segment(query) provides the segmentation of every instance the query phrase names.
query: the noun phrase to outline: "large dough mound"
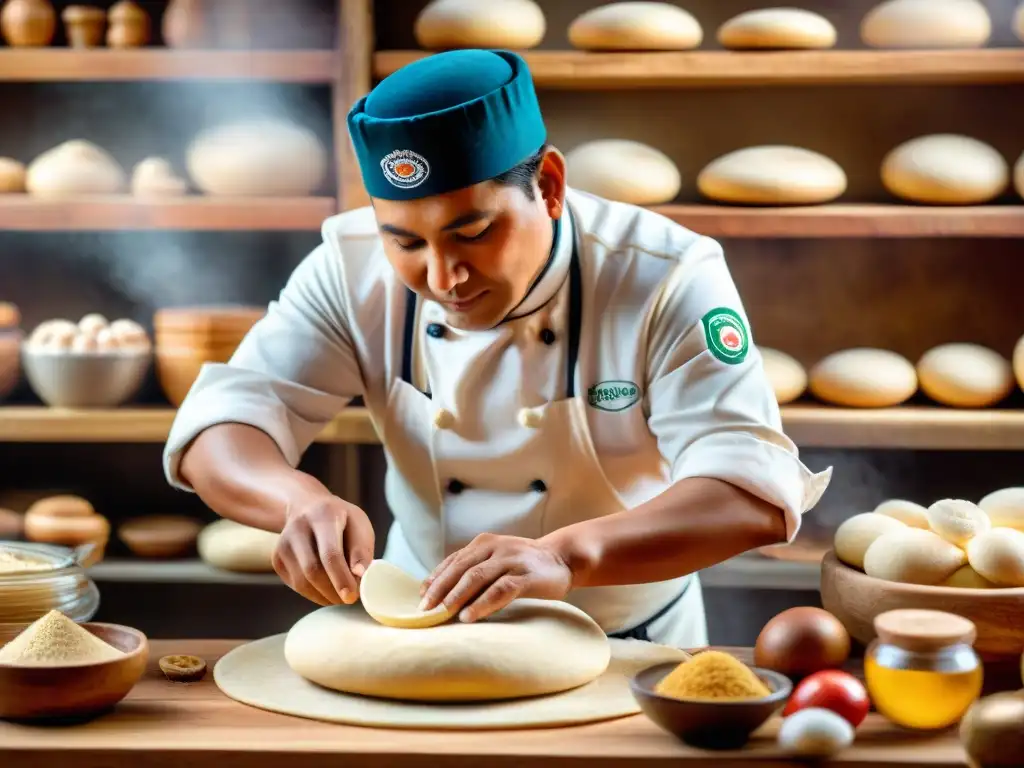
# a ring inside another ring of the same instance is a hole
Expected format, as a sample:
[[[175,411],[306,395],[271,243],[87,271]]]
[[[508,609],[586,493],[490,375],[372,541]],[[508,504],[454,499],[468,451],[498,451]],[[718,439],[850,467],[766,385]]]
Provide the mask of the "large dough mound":
[[[915,368],[907,359],[896,353],[882,349],[858,348],[833,353],[817,363],[810,372],[810,390],[814,396],[826,402],[842,406],[874,408],[895,406],[909,399],[916,391],[918,382]]]
[[[910,201],[928,204],[979,204],[987,202],[1000,195],[1008,187],[1010,172],[1009,165],[997,150],[985,143],[969,137],[955,134],[934,134],[916,138],[899,145],[888,153],[883,160],[881,171],[883,184],[892,194]]]
[[[1011,364],[1002,355],[981,345],[966,343],[952,343],[938,346],[925,353],[916,365],[921,389],[929,397],[939,403],[953,407],[974,408],[994,405],[1008,396],[1014,387],[1015,382]]]
[[[272,557],[280,535],[240,524],[230,520],[222,519],[208,525],[199,534],[197,544],[198,552],[202,560],[215,567],[231,571],[256,573],[273,571]]]
[[[88,194],[113,194],[123,191],[127,178],[123,169],[111,155],[97,145],[84,140],[71,140],[41,154],[28,167],[26,177],[26,187],[29,193],[40,196],[54,196]]]
[[[569,43],[576,48],[586,50],[685,50],[697,48],[703,40],[703,31],[697,19],[678,6],[664,2],[611,2],[583,13],[572,22],[568,31]]]
[[[861,22],[861,38],[866,45],[877,48],[974,48],[984,46],[992,32],[991,20],[984,4],[975,0],[887,0],[871,10]]]
[[[468,48],[484,48],[527,49],[540,45],[546,30],[546,22],[541,8],[532,0],[434,0],[421,11],[415,22],[414,34],[419,45],[425,49],[436,50]]]
[[[289,666],[300,676],[329,689],[381,698],[427,701],[458,701],[508,699],[560,692],[581,686],[599,677],[609,665],[610,651],[608,640],[598,625],[582,611],[563,602],[520,599],[486,620],[468,624],[455,622],[424,629],[403,629],[379,625],[358,606],[331,606],[313,612],[297,622],[288,634],[284,653]]]
[[[772,348],[759,347],[765,372],[779,405],[789,403],[799,398],[806,391],[807,381],[807,374],[801,363],[788,354]]]
[[[607,199],[638,205],[655,205],[673,200],[679,192],[681,185],[681,174],[670,158],[659,150],[636,141],[611,139],[593,141],[582,144],[569,151],[566,156],[568,180],[572,187]]]
[[[706,198],[731,203],[775,205],[816,204],[828,202],[842,195],[847,185],[846,174],[836,162],[821,154],[804,148],[789,146],[768,145],[745,148],[731,152],[711,162],[699,174],[697,182],[700,191]]]
[[[830,21],[817,13],[797,8],[766,8],[753,10],[739,14],[723,24],[718,33],[718,41],[723,47],[734,50],[779,49],[826,49],[834,46],[837,39],[837,31]]]

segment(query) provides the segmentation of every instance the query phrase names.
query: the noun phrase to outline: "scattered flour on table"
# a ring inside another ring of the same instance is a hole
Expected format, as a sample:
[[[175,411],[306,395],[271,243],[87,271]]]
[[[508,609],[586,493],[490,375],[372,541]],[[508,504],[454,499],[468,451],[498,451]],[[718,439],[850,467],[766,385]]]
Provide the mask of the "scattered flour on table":
[[[52,610],[32,624],[0,650],[0,663],[27,666],[54,666],[70,664],[97,663],[121,658],[124,654],[80,626],[60,612]]]

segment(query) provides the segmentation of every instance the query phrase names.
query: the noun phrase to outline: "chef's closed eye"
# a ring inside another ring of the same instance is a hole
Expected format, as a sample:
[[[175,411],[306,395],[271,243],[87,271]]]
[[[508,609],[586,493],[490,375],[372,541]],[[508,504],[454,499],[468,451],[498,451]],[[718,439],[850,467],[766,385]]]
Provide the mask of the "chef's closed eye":
[[[494,230],[494,222],[479,222],[466,227],[455,233],[455,239],[461,242],[479,242],[485,239]]]

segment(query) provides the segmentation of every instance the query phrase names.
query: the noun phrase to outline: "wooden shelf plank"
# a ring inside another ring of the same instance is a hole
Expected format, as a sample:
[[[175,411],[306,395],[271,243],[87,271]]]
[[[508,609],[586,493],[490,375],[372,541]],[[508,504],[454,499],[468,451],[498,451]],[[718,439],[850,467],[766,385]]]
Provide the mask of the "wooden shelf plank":
[[[785,431],[802,448],[961,450],[1024,450],[1024,410],[966,410],[921,406],[866,410],[802,404],[782,407]],[[75,410],[13,406],[0,408],[0,442],[77,443],[160,443],[166,439],[174,414],[171,408],[124,408],[105,410]],[[379,439],[367,411],[362,408],[348,408],[318,437],[318,442],[338,444],[378,444]]]
[[[119,81],[238,80],[312,84],[328,84],[334,81],[336,74],[336,55],[334,51],[192,51],[151,48],[132,50],[77,50],[57,48],[12,48],[0,50],[0,81],[42,82],[81,81]]]
[[[218,231],[319,230],[324,220],[338,212],[334,197],[279,198],[248,198],[187,196],[178,198],[142,199],[126,195],[104,196],[89,196],[49,199],[25,195],[0,195],[0,231],[112,231],[135,230],[193,230]]]
[[[1024,82],[1024,48],[994,48],[981,50],[889,51],[859,50],[760,52],[699,51],[691,52],[590,53],[575,51],[533,51],[524,53],[538,87],[553,89],[592,89],[847,84],[999,84]],[[378,51],[374,58],[374,75],[379,79],[429,53],[415,50]]]
[[[693,230],[712,237],[727,238],[851,238],[998,237],[1011,238],[1024,237],[1024,206],[1006,205],[954,207],[870,204],[835,204],[819,206],[780,207],[745,207],[714,205],[655,205],[654,210]]]

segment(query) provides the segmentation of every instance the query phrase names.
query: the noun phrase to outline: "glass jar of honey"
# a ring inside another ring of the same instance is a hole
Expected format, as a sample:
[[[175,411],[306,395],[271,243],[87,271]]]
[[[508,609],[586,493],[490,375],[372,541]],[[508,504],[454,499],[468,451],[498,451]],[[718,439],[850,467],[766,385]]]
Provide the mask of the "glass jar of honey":
[[[983,680],[983,665],[973,648],[976,632],[973,622],[956,615],[935,611],[905,609],[886,612],[876,617],[874,624],[877,637],[868,647],[864,664],[866,684],[876,710],[895,724],[911,729],[936,730],[948,727],[958,722],[981,693]]]

